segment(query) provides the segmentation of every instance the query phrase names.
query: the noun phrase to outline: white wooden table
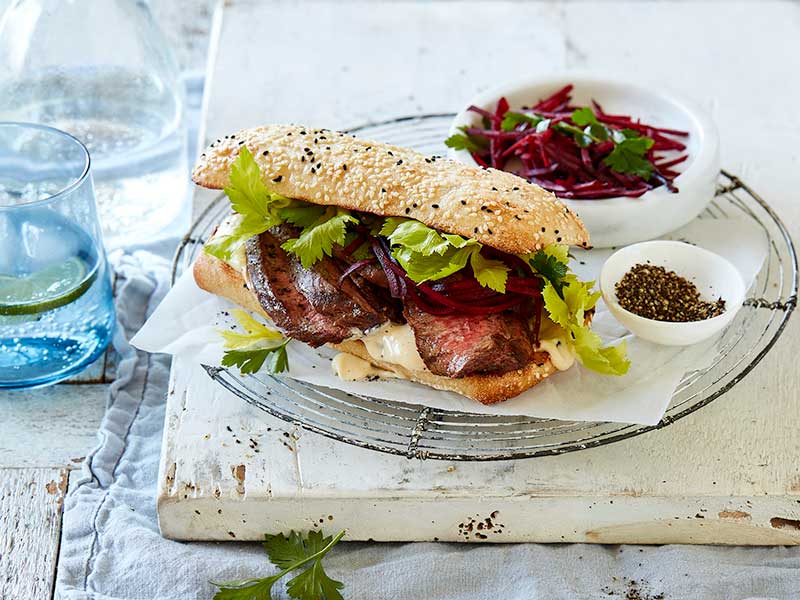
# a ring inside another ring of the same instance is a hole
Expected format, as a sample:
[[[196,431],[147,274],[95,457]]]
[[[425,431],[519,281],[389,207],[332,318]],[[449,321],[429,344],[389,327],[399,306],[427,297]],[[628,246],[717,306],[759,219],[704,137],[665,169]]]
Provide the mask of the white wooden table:
[[[635,2],[506,4],[410,3],[299,6],[231,0],[221,24],[222,51],[232,44],[246,47],[269,31],[270,51],[242,56],[220,51],[212,76],[223,100],[209,106],[207,138],[265,121],[304,121],[336,128],[403,114],[454,110],[466,98],[496,81],[569,69],[615,74],[670,87],[696,98],[711,110],[722,131],[723,165],[749,182],[777,208],[796,240],[800,238],[800,207],[797,202],[800,81],[795,75],[800,54],[800,5],[789,2],[729,3],[643,3]],[[619,482],[632,482],[631,500],[670,482],[693,494],[703,492],[705,482],[748,496],[800,496],[797,399],[800,389],[796,358],[800,352],[800,325],[795,317],[769,357],[730,394],[667,429],[598,452],[615,453],[626,461],[619,469]],[[0,598],[44,598],[51,589],[57,551],[61,498],[67,486],[62,469],[73,468],[94,444],[94,433],[103,413],[107,384],[94,382],[0,397]],[[209,0],[173,2],[153,1],[171,38],[182,44],[184,65],[193,68],[203,51]],[[597,453],[574,454],[583,467],[556,488],[534,461],[517,465],[533,490],[549,489],[556,495],[571,486],[591,487]],[[670,476],[650,490],[635,486],[637,469],[670,468]],[[507,22],[503,35],[486,44],[484,23]],[[718,518],[740,521],[746,511],[732,506]],[[365,45],[364,39],[394,39],[393,45]],[[718,468],[724,457],[734,457],[735,468]],[[506,53],[510,47],[525,47],[527,52]],[[753,446],[754,439],[770,440],[769,445]]]
[[[488,541],[558,541],[656,543],[800,544],[800,447],[799,374],[794,365],[800,346],[795,318],[766,360],[728,394],[668,428],[608,446],[562,456],[494,464],[413,462],[330,441],[258,412],[236,398],[212,397],[203,374],[195,388],[183,384],[187,367],[181,368],[167,407],[168,426],[158,497],[162,533],[180,539],[258,539],[264,531],[307,529],[333,518],[332,527],[348,529],[349,539],[483,541],[462,525],[499,511],[504,534],[488,536]],[[785,3],[734,4],[706,3],[370,3],[276,5],[240,0],[228,6],[219,26],[219,46],[208,72],[206,138],[210,141],[245,127],[268,122],[294,122],[338,129],[402,115],[455,111],[478,90],[508,79],[574,70],[605,73],[679,91],[705,105],[719,124],[723,141],[722,164],[762,193],[784,218],[796,239],[800,230],[800,207],[795,199],[798,121],[792,114],[800,99],[800,80],[785,76],[800,53],[800,6]],[[199,189],[195,208],[201,207],[214,195]],[[255,34],[269,22],[270,36]]]

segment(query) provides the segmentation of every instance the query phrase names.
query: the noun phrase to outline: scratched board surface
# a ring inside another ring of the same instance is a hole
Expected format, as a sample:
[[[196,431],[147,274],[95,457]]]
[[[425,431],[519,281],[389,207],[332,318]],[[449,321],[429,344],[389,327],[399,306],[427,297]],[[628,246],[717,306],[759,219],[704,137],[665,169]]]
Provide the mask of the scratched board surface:
[[[264,531],[310,528],[330,520],[349,529],[350,539],[491,541],[690,542],[791,544],[800,542],[800,488],[797,397],[800,378],[792,359],[800,350],[800,330],[795,318],[766,360],[721,400],[665,429],[616,444],[563,456],[487,464],[410,461],[334,442],[276,420],[211,386],[205,375],[186,364],[174,365],[159,489],[159,518],[165,536],[190,539],[258,539]],[[774,205],[794,236],[800,231],[800,209],[791,197],[794,148],[790,131],[769,132],[767,115],[749,110],[767,95],[776,111],[791,111],[800,99],[800,81],[772,78],[755,55],[738,51],[743,28],[772,28],[762,50],[782,57],[800,45],[789,20],[734,4],[725,14],[725,27],[704,26],[719,16],[717,3],[686,3],[680,11],[654,10],[652,4],[493,4],[428,3],[413,5],[314,4],[314,9],[239,1],[226,9],[211,77],[205,132],[207,140],[262,122],[297,122],[343,128],[405,114],[453,111],[477,91],[500,81],[567,68],[609,73],[661,87],[676,65],[683,65],[682,78],[668,77],[670,86],[702,102],[718,122],[723,138],[723,165],[744,178]],[[643,24],[610,41],[606,34],[623,14]],[[249,36],[253,21],[284,23],[267,37]],[[266,74],[258,58],[291,46]],[[538,23],[535,35],[523,28],[503,28],[508,21]],[[650,35],[654,27],[671,40],[668,49]],[[743,110],[755,119],[746,132],[739,126]],[[200,191],[195,198],[198,210],[214,195]],[[486,41],[483,52],[474,52],[475,37]],[[752,75],[751,85],[741,86],[743,69]],[[719,61],[724,51],[738,57],[736,61]],[[326,97],[308,91],[308,81]],[[522,58],[536,55],[535,66]]]

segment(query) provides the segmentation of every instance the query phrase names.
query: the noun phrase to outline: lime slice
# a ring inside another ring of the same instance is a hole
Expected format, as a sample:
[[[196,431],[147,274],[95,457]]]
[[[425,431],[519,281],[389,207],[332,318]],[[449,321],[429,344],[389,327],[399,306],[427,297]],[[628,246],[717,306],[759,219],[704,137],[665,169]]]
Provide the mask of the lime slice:
[[[34,314],[52,310],[70,303],[82,296],[91,286],[96,276],[96,269],[87,274],[86,264],[79,257],[72,257],[64,262],[47,267],[28,276],[20,278],[0,275],[0,315],[15,315]]]

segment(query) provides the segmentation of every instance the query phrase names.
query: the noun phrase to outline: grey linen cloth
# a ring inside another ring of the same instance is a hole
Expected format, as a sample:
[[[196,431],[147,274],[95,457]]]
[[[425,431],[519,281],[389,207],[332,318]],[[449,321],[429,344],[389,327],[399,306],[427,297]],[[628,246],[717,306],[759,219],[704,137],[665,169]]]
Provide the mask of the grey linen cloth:
[[[150,355],[132,348],[128,342],[168,289],[168,262],[143,251],[114,260],[120,281],[117,303],[120,326],[113,344],[122,357],[117,378],[110,390],[108,409],[98,434],[99,444],[87,457],[80,475],[72,480],[65,505],[56,597],[64,599],[175,599],[212,598],[215,589],[208,580],[220,581],[273,574],[274,570],[258,543],[181,543],[160,538],[156,521],[155,492],[169,371],[169,357]],[[777,598],[787,600],[800,598],[800,548],[752,548],[685,546],[624,546],[512,544],[508,545],[340,543],[324,561],[329,574],[345,583],[345,598],[377,600],[398,598],[460,600],[471,598],[509,600],[627,598],[636,600]],[[282,584],[276,587],[278,597],[285,597]]]

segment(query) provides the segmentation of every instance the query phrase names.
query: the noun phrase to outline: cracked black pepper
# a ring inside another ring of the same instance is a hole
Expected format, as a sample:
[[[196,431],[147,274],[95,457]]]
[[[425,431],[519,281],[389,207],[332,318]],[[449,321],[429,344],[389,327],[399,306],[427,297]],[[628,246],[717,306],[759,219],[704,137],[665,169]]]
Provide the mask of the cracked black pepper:
[[[696,286],[690,281],[674,272],[661,267],[648,264],[637,264],[629,270],[615,286],[615,290],[620,306],[637,315],[654,320],[672,322],[688,322],[704,320],[721,315],[725,310],[725,300],[721,298],[710,302],[701,299]]]

